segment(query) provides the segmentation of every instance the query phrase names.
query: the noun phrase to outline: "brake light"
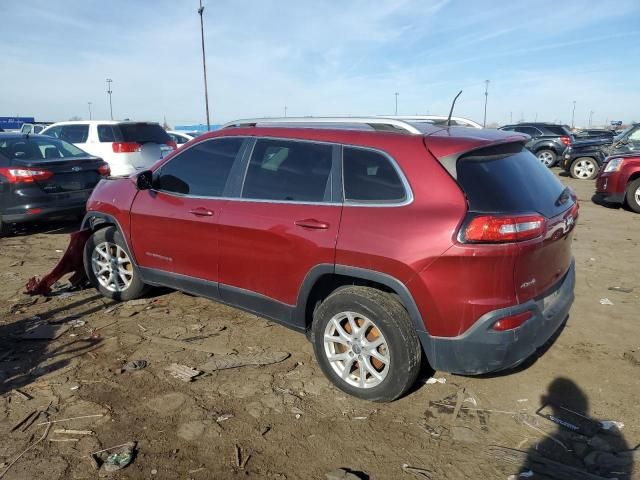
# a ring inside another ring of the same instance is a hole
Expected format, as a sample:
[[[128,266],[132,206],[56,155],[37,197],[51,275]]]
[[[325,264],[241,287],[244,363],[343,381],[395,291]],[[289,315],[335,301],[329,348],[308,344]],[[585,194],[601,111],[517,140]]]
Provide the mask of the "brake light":
[[[165,143],[170,146],[174,150],[178,149],[176,141],[170,140]]]
[[[114,153],[131,153],[140,152],[142,145],[136,142],[112,142],[112,149]]]
[[[532,317],[533,315],[531,311],[527,311],[520,313],[501,318],[501,319],[494,323],[492,328],[497,331],[504,331],[514,329],[522,325],[526,321]]]
[[[569,146],[571,143],[571,138],[568,136],[561,136],[560,138],[562,142],[565,146]]]
[[[465,242],[474,243],[495,243],[516,242],[528,240],[539,237],[545,233],[546,227],[546,221],[544,217],[539,215],[505,216],[499,216],[483,215],[474,217],[468,224],[465,229],[461,240]]]
[[[108,164],[107,163],[103,163],[98,167],[98,171],[100,175],[105,176],[109,176],[110,174],[110,168]]]
[[[37,169],[19,168],[5,167],[0,169],[0,174],[7,178],[9,183],[33,183],[37,181],[43,181],[50,178],[55,174],[47,170]]]

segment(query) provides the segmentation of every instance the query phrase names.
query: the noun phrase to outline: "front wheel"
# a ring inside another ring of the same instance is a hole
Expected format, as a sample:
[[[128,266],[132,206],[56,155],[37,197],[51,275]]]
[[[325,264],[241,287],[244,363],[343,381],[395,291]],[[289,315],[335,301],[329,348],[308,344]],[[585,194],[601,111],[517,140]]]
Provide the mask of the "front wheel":
[[[325,375],[340,389],[349,394],[367,400],[381,402],[391,401],[401,396],[414,384],[420,369],[422,352],[415,329],[405,308],[390,294],[369,287],[351,286],[339,290],[330,295],[315,311],[312,329],[312,337],[316,358]]]
[[[631,209],[637,213],[640,213],[640,177],[628,184],[626,191],[626,200],[628,205]]]
[[[557,157],[556,153],[552,150],[548,149],[543,149],[536,152],[536,156],[540,161],[544,165],[549,168],[550,168],[556,163]]]
[[[131,255],[121,234],[115,227],[111,226],[96,231],[86,242],[84,253],[84,264],[87,275],[90,281],[100,292],[104,296],[119,301],[126,301],[138,298],[150,288],[142,282],[139,271],[131,259]]]
[[[576,179],[589,180],[595,178],[597,174],[598,170],[598,165],[594,158],[588,157],[582,157],[575,159],[571,166],[570,171],[571,176]]]

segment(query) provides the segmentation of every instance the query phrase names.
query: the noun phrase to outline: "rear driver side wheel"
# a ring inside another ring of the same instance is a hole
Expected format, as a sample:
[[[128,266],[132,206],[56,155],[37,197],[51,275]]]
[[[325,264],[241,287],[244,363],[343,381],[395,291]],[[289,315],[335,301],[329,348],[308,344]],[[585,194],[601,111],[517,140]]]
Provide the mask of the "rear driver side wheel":
[[[570,168],[570,173],[573,178],[585,180],[589,180],[595,178],[597,174],[598,170],[598,164],[593,158],[589,157],[582,157],[575,159]]]
[[[413,325],[406,310],[394,297],[385,292],[368,287],[350,286],[333,292],[315,311],[312,329],[312,337],[316,358],[325,375],[340,389],[349,394],[367,400],[381,402],[391,401],[401,396],[414,384],[421,366],[422,350]]]
[[[139,271],[133,261],[131,255],[121,234],[115,227],[111,226],[94,232],[85,245],[84,256],[84,264],[87,275],[90,281],[100,292],[104,296],[119,301],[126,301],[138,298],[150,288],[142,282]]]
[[[550,168],[556,163],[557,157],[556,153],[552,150],[547,149],[543,149],[536,152],[536,157],[540,160],[542,164],[549,168]]]

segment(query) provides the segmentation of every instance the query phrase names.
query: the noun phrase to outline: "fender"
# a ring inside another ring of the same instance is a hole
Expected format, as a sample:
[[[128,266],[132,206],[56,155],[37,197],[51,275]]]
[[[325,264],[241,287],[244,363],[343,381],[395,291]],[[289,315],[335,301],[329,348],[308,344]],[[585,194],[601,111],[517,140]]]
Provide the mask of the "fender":
[[[129,238],[126,231],[122,227],[118,220],[114,216],[100,212],[94,211],[90,211],[86,213],[81,225],[81,230],[90,229],[88,230],[94,231],[102,226],[112,225],[115,226],[121,233],[132,260],[137,265],[134,253],[129,243]]]

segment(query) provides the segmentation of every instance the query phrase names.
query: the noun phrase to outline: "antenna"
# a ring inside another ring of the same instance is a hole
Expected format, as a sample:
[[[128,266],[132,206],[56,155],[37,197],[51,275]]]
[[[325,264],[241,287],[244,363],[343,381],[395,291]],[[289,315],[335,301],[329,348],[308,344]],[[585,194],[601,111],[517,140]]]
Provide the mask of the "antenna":
[[[460,90],[453,100],[447,121],[447,126],[451,126],[451,119],[455,104],[458,98],[462,93],[462,90]]]

